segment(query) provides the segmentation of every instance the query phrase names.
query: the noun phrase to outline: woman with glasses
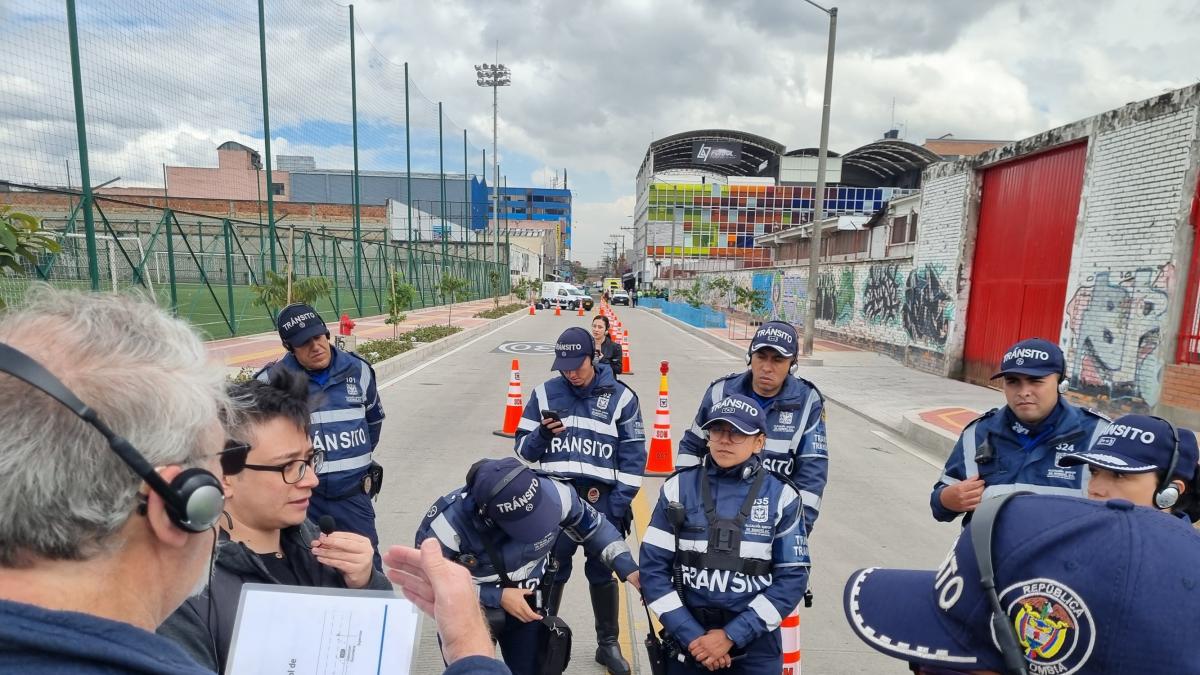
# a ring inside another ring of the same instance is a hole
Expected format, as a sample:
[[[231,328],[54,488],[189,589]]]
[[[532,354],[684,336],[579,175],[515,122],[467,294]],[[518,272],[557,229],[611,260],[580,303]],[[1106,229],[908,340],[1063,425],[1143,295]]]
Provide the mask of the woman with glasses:
[[[668,659],[668,674],[701,673],[716,670],[731,673],[778,673],[782,667],[780,623],[804,597],[810,565],[798,489],[784,478],[765,468],[760,457],[766,441],[765,413],[752,398],[732,394],[711,406],[701,430],[707,435],[707,452],[700,464],[682,469],[665,481],[640,550],[642,592],[647,603],[663,623],[663,647]]]
[[[188,600],[159,628],[159,633],[177,640],[202,664],[222,673],[226,664],[242,585],[246,582],[336,588],[391,590],[391,585],[381,571],[372,566],[373,547],[368,537],[327,526],[328,534],[306,519],[310,498],[318,480],[317,473],[324,459],[322,452],[314,451],[309,433],[310,410],[305,376],[283,368],[272,371],[269,382],[253,381],[229,386],[236,410],[234,421],[225,428],[230,439],[221,455],[226,512],[219,536],[218,552],[209,586],[203,593]]]

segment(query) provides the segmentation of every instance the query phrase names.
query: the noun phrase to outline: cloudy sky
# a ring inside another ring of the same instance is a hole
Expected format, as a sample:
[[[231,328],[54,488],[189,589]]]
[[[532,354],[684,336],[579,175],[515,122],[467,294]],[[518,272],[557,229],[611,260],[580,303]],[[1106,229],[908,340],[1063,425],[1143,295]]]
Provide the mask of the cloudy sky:
[[[732,128],[760,134],[796,149],[818,143],[827,20],[824,14],[799,0],[415,1],[367,0],[356,3],[359,64],[360,158],[363,168],[403,168],[403,62],[409,62],[416,88],[410,108],[415,168],[437,170],[436,101],[444,102],[447,171],[462,171],[462,128],[468,131],[468,170],[479,172],[481,147],[491,148],[491,94],[475,85],[473,64],[499,59],[511,68],[513,85],[500,91],[500,157],[509,185],[548,185],[551,174],[567,169],[575,195],[574,255],[588,265],[602,256],[602,244],[633,214],[634,176],[651,139],[697,128]],[[830,148],[843,152],[880,137],[894,118],[903,138],[915,142],[949,133],[961,138],[1014,139],[1200,80],[1200,1],[1060,0],[1053,2],[950,0],[844,0],[839,12]],[[214,144],[231,139],[262,147],[255,3],[79,0],[90,138],[97,159],[92,181],[119,174],[130,185],[150,182],[162,163],[212,165]],[[273,150],[277,154],[313,154],[322,167],[350,167],[346,10],[326,0],[267,0]],[[0,0],[0,173],[59,183],[74,145],[68,65],[61,3]]]

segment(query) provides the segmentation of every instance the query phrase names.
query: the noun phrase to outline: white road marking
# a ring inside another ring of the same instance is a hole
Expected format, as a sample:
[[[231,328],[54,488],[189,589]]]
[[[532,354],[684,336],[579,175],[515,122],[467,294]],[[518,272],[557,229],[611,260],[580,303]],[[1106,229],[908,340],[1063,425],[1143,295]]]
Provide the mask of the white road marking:
[[[527,314],[520,318],[477,337],[459,346],[444,354],[426,362],[378,386],[379,390],[385,389],[398,382],[456,353],[497,332],[515,324],[524,319]]]

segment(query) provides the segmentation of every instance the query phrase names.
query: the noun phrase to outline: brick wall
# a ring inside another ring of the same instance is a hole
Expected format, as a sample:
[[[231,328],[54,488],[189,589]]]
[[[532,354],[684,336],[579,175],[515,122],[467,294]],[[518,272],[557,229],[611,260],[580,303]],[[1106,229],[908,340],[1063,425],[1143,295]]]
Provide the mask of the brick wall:
[[[927,178],[923,185],[920,212],[920,226],[912,273],[906,283],[905,326],[910,338],[910,346],[919,351],[912,365],[931,372],[945,374],[945,359],[939,362],[928,354],[945,354],[948,338],[959,328],[955,321],[958,299],[958,284],[967,216],[968,193],[972,177],[971,171],[964,170],[950,175]]]
[[[1115,412],[1148,410],[1158,404],[1164,385],[1163,366],[1171,361],[1169,311],[1178,290],[1176,247],[1187,172],[1193,161],[1191,148],[1196,138],[1196,108],[1186,108],[1147,119],[1133,121],[1093,135],[1080,218],[1082,225],[1072,260],[1063,330],[1060,341],[1065,351],[1072,388],[1099,406]],[[1190,407],[1200,406],[1200,397],[1195,397]]]

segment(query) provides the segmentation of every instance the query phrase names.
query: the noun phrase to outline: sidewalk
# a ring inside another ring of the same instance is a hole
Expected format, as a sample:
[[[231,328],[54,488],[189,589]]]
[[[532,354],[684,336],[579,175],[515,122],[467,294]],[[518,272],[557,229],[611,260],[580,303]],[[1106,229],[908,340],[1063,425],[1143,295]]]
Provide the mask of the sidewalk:
[[[223,362],[226,366],[234,368],[250,367],[257,368],[281,358],[285,352],[276,333],[272,332],[213,341],[207,343],[209,353]],[[399,333],[425,326],[447,324],[448,306],[437,306],[404,312],[408,318],[396,327]],[[487,323],[490,319],[474,318],[474,314],[491,308],[495,305],[491,298],[461,303],[453,305],[452,325],[467,329]],[[391,338],[393,334],[393,326],[385,323],[388,315],[381,315],[355,319],[356,326],[353,332],[359,343],[372,339]],[[326,323],[332,337],[336,336],[339,328],[337,321],[339,317],[326,317],[332,323]],[[501,298],[501,305],[513,303],[513,298]]]
[[[983,412],[1004,404],[1004,396],[1000,391],[926,373],[909,368],[887,356],[823,339],[814,339],[814,353],[818,357],[806,365],[803,357],[795,373],[815,383],[826,399],[843,406],[895,432],[938,457],[947,457],[963,427]],[[727,328],[701,329],[656,312],[657,316],[732,354],[745,355],[753,333],[748,327],[734,322]]]

